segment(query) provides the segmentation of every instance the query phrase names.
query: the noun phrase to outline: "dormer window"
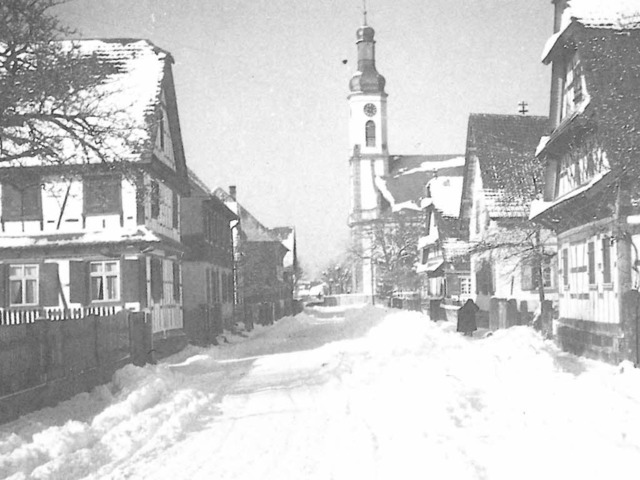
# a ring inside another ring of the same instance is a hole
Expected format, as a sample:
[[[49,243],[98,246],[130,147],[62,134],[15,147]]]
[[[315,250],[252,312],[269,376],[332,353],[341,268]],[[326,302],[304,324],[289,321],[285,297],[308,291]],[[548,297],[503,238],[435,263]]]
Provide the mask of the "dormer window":
[[[563,96],[563,108],[562,119],[574,113],[585,99],[585,92],[584,77],[580,59],[576,51],[570,58],[566,65]]]
[[[365,128],[366,146],[369,147],[375,147],[376,143],[376,135],[375,122],[371,120],[366,122]]]

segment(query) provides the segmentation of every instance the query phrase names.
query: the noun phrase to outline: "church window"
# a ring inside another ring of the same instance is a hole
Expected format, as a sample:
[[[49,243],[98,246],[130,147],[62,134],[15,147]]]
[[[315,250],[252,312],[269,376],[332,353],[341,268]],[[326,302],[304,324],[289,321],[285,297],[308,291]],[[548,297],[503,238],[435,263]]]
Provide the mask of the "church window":
[[[365,130],[366,142],[366,146],[369,147],[373,147],[376,145],[376,141],[375,122],[371,120],[370,120],[366,122]]]

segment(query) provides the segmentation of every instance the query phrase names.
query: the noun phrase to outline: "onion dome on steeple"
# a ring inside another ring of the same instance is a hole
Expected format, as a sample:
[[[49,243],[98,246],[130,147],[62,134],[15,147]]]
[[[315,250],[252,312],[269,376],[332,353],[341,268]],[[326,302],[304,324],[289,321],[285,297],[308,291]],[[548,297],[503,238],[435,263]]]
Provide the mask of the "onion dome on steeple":
[[[384,89],[386,81],[384,77],[377,72],[375,65],[375,45],[374,36],[375,32],[373,28],[365,24],[358,29],[356,33],[357,40],[356,44],[358,48],[358,70],[353,76],[349,84],[349,88],[352,93],[385,94]]]

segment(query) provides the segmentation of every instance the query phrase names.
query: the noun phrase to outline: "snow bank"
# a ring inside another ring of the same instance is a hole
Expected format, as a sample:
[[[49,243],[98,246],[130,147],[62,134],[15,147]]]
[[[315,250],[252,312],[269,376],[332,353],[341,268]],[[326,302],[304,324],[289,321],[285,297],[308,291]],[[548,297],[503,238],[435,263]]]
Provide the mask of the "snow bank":
[[[230,337],[230,343],[210,348],[191,347],[160,365],[141,367],[128,366],[118,372],[111,383],[57,406],[24,417],[0,428],[0,477],[13,479],[144,478],[155,479],[259,478],[350,479],[357,478],[404,479],[601,479],[636,471],[640,457],[640,372],[628,364],[614,367],[564,354],[526,326],[499,331],[486,338],[460,336],[452,324],[431,322],[419,313],[387,310],[370,306],[357,309],[315,308],[267,327],[258,327],[246,338]]]

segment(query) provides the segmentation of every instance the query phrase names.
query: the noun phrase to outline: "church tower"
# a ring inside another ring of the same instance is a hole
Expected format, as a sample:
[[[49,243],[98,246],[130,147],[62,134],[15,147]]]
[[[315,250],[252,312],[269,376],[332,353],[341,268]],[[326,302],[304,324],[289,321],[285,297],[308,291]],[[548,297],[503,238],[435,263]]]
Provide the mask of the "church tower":
[[[380,218],[383,199],[376,186],[375,179],[388,174],[389,168],[389,156],[387,144],[387,97],[384,77],[377,72],[375,64],[375,52],[374,29],[367,25],[365,16],[365,24],[356,31],[358,59],[357,69],[349,83],[350,92],[348,99],[350,112],[349,119],[350,149],[351,200],[349,221],[352,243],[359,259],[354,267],[353,278],[353,292],[371,295],[375,292],[375,271],[371,253],[372,246],[369,233],[373,222]]]

